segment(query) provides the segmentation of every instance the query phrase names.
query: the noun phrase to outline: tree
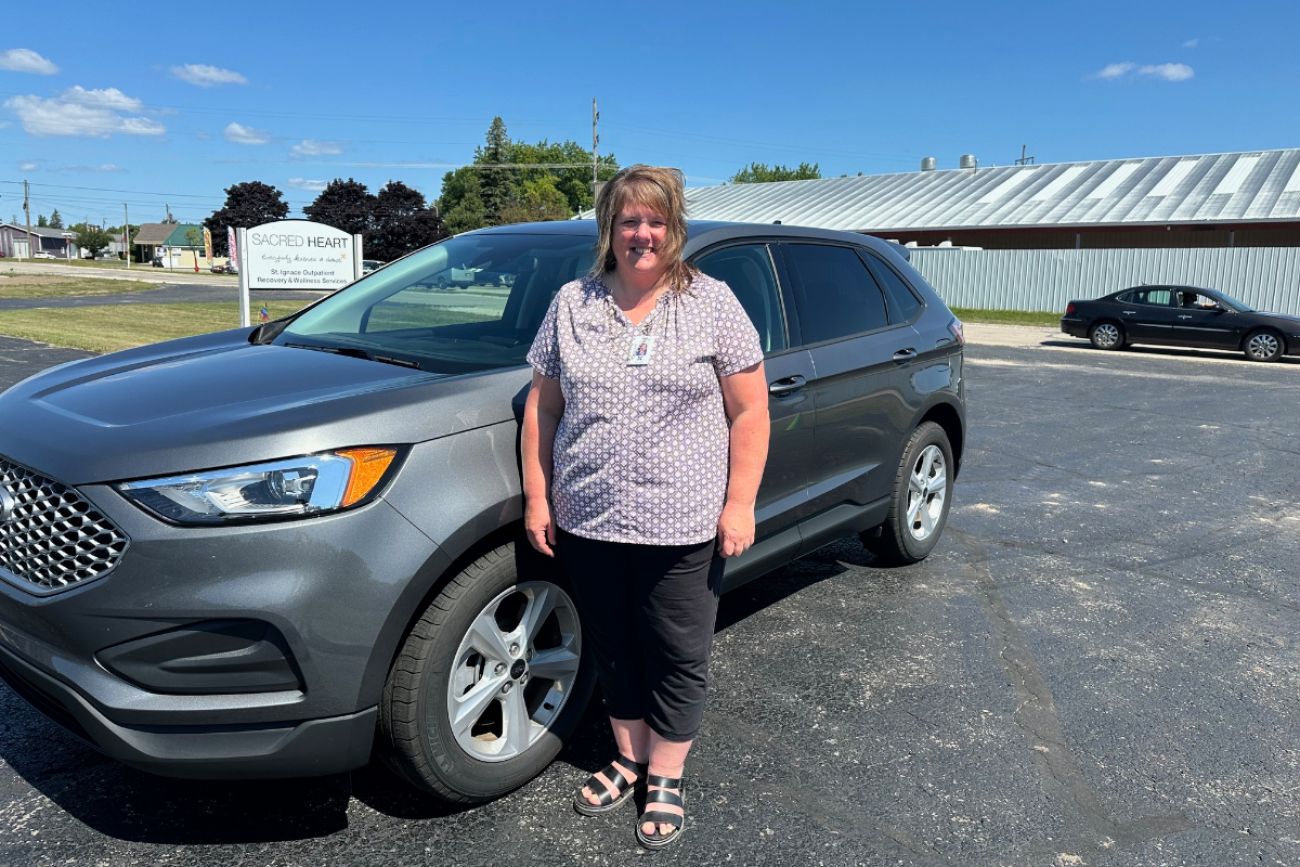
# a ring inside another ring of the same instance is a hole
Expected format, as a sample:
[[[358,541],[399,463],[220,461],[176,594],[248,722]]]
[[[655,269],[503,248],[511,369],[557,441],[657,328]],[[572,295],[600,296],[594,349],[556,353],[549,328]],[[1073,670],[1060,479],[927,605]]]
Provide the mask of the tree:
[[[48,227],[49,225],[47,218],[44,214],[38,214],[37,227]]]
[[[60,229],[64,228],[63,220],[58,210],[56,208],[52,213],[49,219],[49,227],[52,228]]]
[[[304,208],[304,212],[309,220],[329,225],[351,234],[367,234],[371,227],[376,200],[364,184],[349,178],[348,180],[336,179],[330,182],[311,204]]]
[[[389,181],[376,195],[372,233],[366,238],[365,247],[368,257],[389,261],[447,236],[447,232],[437,212],[427,207],[423,195],[399,181]]]
[[[99,227],[92,224],[81,224],[73,228],[76,245],[92,258],[96,258],[103,250],[108,248],[114,239],[113,235]]]
[[[228,256],[226,227],[251,228],[268,222],[285,219],[289,209],[280,190],[256,180],[233,185],[225,190],[227,197],[225,205],[204,220],[203,225],[211,230],[214,246],[214,255]]]
[[[508,164],[512,162],[511,145],[504,122],[498,115],[493,120],[486,134],[486,145],[476,150],[476,163],[484,167],[480,182],[481,190],[480,194],[485,210],[487,225],[499,225],[502,221],[502,213],[512,197],[514,179]]]
[[[447,232],[454,234],[487,226],[487,213],[482,197],[479,172],[476,166],[467,166],[448,173],[444,176],[438,208]]]
[[[487,145],[476,149],[474,164],[445,174],[438,207],[447,230],[456,233],[524,218],[525,214],[543,214],[529,219],[556,219],[570,217],[593,206],[591,152],[574,141],[526,143],[511,142],[506,135],[504,122],[499,117],[494,119],[486,137]],[[599,158],[598,179],[607,181],[619,170],[618,162],[611,153]],[[564,195],[567,204],[562,210],[551,189]],[[501,202],[493,206],[494,198]]]
[[[568,198],[556,187],[555,178],[548,176],[543,176],[538,178],[524,181],[501,214],[503,223],[511,223],[567,219],[573,215]]]
[[[801,162],[797,168],[791,168],[780,164],[769,166],[767,164],[754,162],[729,179],[731,183],[747,183],[815,179],[821,179],[819,164],[813,163]]]

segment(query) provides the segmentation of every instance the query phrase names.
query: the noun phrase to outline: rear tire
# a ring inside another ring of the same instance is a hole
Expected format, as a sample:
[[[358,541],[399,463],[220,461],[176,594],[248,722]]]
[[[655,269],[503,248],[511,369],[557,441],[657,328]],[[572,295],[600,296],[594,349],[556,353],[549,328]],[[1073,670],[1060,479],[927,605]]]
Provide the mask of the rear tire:
[[[1123,327],[1117,323],[1106,320],[1094,324],[1089,330],[1089,339],[1094,347],[1104,350],[1118,350],[1125,347],[1125,335]]]
[[[489,551],[453,578],[432,601],[408,635],[390,671],[380,705],[380,754],[387,765],[410,783],[444,801],[462,806],[488,802],[525,784],[548,766],[581,719],[594,685],[590,654],[582,653],[581,628],[575,604],[560,580],[553,575],[519,577],[513,544]]]
[[[1249,360],[1261,362],[1270,362],[1277,361],[1283,355],[1284,347],[1281,336],[1276,332],[1269,329],[1258,329],[1247,335],[1243,343],[1243,352]]]
[[[897,473],[887,518],[881,525],[860,534],[861,540],[880,565],[897,566],[919,562],[930,554],[942,534],[951,505],[951,489],[954,464],[950,442],[944,429],[935,422],[924,422],[913,432],[903,453]]]

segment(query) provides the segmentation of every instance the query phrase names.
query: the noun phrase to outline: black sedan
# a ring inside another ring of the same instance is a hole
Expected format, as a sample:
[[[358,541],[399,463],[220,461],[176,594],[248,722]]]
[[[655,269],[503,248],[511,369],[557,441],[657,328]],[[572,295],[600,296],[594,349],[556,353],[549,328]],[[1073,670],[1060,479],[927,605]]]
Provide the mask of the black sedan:
[[[1068,335],[1087,338],[1099,349],[1116,350],[1131,344],[1158,344],[1241,351],[1252,361],[1276,361],[1286,354],[1300,354],[1300,317],[1256,311],[1239,301],[1216,290],[1183,286],[1149,285],[1126,289],[1095,300],[1071,300],[1061,320],[1061,330]]]

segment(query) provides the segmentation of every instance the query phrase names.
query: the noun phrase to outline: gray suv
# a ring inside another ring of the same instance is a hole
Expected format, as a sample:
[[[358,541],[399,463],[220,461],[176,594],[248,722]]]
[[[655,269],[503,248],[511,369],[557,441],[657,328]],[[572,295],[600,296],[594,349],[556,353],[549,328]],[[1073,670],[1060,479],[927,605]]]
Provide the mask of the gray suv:
[[[285,320],[138,348],[49,369],[0,395],[0,676],[39,709],[114,759],[158,774],[204,778],[304,776],[349,771],[378,755],[417,786],[455,803],[474,803],[502,795],[542,771],[574,729],[594,685],[580,619],[564,579],[522,542],[518,431],[529,374],[524,355],[557,287],[590,268],[596,228],[588,221],[498,227],[460,235],[400,259]],[[965,439],[962,326],[894,246],[864,236],[775,225],[693,223],[685,253],[698,268],[728,283],[753,319],[766,351],[772,430],[770,456],[759,497],[756,545],[727,564],[726,587],[736,587],[846,534],[857,533],[883,563],[916,562],[932,551],[945,523]],[[462,285],[451,271],[489,275]]]

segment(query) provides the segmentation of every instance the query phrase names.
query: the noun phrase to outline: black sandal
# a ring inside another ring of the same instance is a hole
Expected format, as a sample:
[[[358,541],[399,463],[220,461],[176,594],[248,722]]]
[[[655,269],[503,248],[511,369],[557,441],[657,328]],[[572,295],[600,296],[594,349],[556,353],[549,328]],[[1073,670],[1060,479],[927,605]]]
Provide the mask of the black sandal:
[[[652,804],[663,803],[684,808],[685,789],[681,778],[672,778],[656,775],[647,775],[646,786],[660,787],[655,790],[646,792],[646,809],[637,820],[636,835],[638,842],[647,849],[660,849],[677,840],[683,834],[685,823],[685,816],[658,810],[651,809]],[[642,825],[647,822],[654,822],[656,826],[651,834],[647,835],[642,830]],[[667,833],[659,833],[658,824],[668,824],[674,827]],[[680,794],[668,790],[676,789]]]
[[[635,763],[620,754],[616,760],[590,776],[574,793],[574,808],[579,813],[588,816],[595,816],[614,810],[634,794],[636,786],[646,777],[649,763]],[[633,770],[636,774],[636,780],[630,782],[614,763]],[[598,793],[598,802],[593,804],[581,793],[584,787],[594,793]],[[597,774],[603,774],[609,782],[608,786],[597,778]]]

